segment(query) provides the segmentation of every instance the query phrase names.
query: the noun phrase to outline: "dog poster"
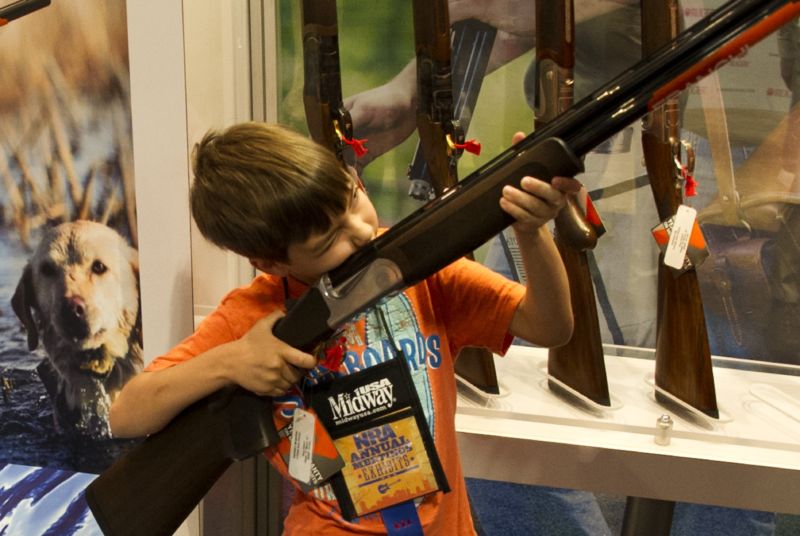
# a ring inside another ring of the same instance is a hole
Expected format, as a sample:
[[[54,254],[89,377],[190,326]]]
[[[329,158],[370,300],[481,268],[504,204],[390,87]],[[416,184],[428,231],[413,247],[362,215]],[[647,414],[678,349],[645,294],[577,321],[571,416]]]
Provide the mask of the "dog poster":
[[[0,474],[15,474],[15,467],[49,468],[67,472],[99,473],[131,443],[110,438],[107,412],[115,395],[143,366],[137,247],[138,243],[132,155],[126,0],[83,0],[79,2],[38,2],[42,6],[0,26],[0,470]],[[0,0],[0,9],[23,3]],[[0,478],[0,498],[5,486]]]

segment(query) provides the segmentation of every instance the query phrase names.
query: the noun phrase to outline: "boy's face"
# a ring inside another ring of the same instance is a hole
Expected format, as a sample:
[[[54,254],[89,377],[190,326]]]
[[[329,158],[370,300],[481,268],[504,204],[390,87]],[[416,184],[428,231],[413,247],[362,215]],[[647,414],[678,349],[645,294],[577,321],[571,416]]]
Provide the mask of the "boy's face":
[[[290,245],[288,249],[288,259],[286,263],[275,263],[265,267],[256,260],[252,262],[256,267],[270,273],[283,276],[288,275],[309,284],[313,283],[326,273],[339,265],[358,249],[376,236],[378,225],[378,218],[375,208],[359,183],[354,182],[353,190],[346,211],[339,216],[332,218],[332,226],[326,232],[313,234],[304,242]]]

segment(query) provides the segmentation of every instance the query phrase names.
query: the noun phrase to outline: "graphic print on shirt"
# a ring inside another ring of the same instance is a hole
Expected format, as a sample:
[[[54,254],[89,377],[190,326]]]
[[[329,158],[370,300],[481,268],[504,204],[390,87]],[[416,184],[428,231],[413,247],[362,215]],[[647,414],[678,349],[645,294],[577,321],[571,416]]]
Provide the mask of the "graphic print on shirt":
[[[373,352],[380,352],[379,362],[385,361],[396,354],[389,341],[393,338],[402,351],[408,363],[416,391],[421,403],[431,433],[434,437],[435,428],[433,402],[427,368],[438,368],[442,357],[439,351],[438,334],[428,338],[421,331],[409,299],[402,293],[380,302],[366,313],[365,340],[366,346],[362,358],[366,367],[372,366]],[[379,313],[383,312],[383,321]],[[387,323],[389,332],[386,332]]]

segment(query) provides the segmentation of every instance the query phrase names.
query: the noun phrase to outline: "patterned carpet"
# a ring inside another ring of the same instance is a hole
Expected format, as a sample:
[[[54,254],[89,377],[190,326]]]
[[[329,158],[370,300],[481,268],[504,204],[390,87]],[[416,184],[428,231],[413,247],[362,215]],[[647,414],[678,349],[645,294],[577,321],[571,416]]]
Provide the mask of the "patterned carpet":
[[[535,535],[578,536],[615,536],[621,534],[625,513],[626,497],[615,496],[563,489],[523,485],[476,479],[467,479],[468,491],[481,536],[531,536]],[[670,536],[800,536],[800,516],[682,503],[676,503]]]

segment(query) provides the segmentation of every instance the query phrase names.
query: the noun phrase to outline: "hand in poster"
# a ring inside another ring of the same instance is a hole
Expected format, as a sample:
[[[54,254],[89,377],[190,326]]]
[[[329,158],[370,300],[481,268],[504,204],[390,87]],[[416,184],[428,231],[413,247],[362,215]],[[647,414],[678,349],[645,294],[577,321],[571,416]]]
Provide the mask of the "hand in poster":
[[[344,104],[352,117],[356,137],[369,139],[369,152],[357,161],[359,171],[373,160],[402,142],[414,132],[416,112],[416,69],[414,59],[393,78],[384,84],[346,98]],[[498,31],[488,66],[489,73],[534,47],[534,3],[517,0],[449,0],[450,23],[473,18],[494,26]],[[576,4],[576,21],[588,20],[631,3],[635,0],[588,0]]]

